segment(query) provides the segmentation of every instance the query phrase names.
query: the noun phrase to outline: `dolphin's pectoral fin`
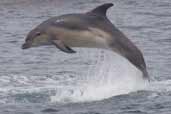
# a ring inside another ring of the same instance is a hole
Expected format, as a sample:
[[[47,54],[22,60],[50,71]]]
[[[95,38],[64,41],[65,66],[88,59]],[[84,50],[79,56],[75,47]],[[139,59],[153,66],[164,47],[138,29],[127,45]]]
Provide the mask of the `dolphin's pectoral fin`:
[[[58,40],[53,40],[52,43],[59,49],[64,52],[69,53],[76,53],[76,51],[75,51],[68,46],[63,43],[62,41]]]

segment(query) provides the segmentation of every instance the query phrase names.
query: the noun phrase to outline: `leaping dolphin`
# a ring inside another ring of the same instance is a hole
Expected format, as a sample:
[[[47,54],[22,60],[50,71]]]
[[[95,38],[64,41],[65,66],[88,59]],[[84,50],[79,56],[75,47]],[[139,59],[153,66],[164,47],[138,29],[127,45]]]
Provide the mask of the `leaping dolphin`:
[[[149,79],[149,76],[147,71],[145,62],[143,56],[141,52],[123,33],[112,24],[108,18],[107,19],[106,13],[109,8],[113,6],[113,4],[111,3],[108,3],[101,5],[90,11],[85,13],[72,14],[68,14],[55,17],[53,17],[45,21],[29,32],[26,39],[24,44],[22,45],[22,49],[27,49],[31,47],[36,47],[44,45],[54,45],[59,49],[64,52],[69,53],[73,53],[77,52],[70,47],[78,47],[99,48],[108,49],[113,51],[119,54],[124,57],[128,60],[137,68],[141,71],[142,71],[143,75],[144,78]]]

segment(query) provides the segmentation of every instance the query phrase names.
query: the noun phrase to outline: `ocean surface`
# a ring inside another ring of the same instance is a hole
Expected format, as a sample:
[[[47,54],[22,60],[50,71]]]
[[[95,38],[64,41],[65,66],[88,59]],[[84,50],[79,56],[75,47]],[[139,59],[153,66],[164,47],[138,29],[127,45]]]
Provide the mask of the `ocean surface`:
[[[171,0],[0,0],[0,114],[171,114]],[[75,54],[67,54],[60,51],[53,46],[39,47],[26,50],[22,50],[21,47],[29,31],[45,20],[51,17],[71,13],[80,13],[89,11],[97,6],[109,2],[115,3],[113,7],[109,9],[107,14],[112,23],[122,31],[140,48],[144,55],[148,69],[149,74],[151,79],[150,83],[143,80],[141,76],[141,72],[135,68],[132,64],[122,57],[108,50],[79,48],[73,48],[78,52]]]

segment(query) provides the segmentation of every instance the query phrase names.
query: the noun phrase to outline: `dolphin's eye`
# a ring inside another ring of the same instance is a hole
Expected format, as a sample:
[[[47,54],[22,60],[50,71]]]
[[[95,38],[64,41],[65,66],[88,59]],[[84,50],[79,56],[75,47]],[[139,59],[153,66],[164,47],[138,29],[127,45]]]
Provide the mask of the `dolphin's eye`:
[[[41,35],[41,33],[39,32],[37,32],[36,35],[37,36]]]

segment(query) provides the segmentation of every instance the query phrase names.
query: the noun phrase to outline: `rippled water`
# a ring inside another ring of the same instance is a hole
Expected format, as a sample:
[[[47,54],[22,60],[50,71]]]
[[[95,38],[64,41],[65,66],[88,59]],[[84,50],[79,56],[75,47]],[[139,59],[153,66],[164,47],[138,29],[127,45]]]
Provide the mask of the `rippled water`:
[[[140,72],[138,71],[125,60],[109,51],[94,49],[82,49],[76,48],[77,54],[66,54],[60,51],[53,46],[34,48],[22,51],[21,46],[24,41],[26,34],[34,27],[50,17],[74,12],[76,13],[88,11],[98,5],[107,2],[104,0],[62,0],[64,1],[56,0],[29,0],[31,1],[23,0],[0,0],[0,31],[1,35],[0,42],[0,114],[41,114],[45,113],[52,114],[56,113],[63,114],[171,114],[171,37],[171,1],[169,0],[118,0],[107,0],[115,4],[108,12],[108,16],[113,23],[121,30],[141,49],[144,54],[148,68],[149,73],[151,77],[151,82],[145,86],[140,76]]]

